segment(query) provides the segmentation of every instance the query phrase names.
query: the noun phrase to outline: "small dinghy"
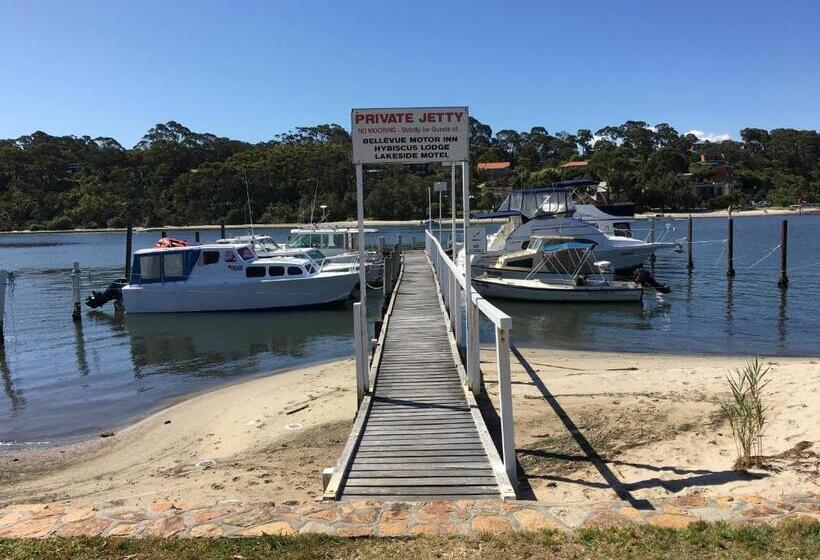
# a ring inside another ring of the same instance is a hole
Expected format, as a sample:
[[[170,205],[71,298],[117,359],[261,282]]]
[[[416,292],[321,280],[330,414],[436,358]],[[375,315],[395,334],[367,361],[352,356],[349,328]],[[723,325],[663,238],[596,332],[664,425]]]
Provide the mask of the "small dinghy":
[[[577,241],[554,243],[538,238],[533,249],[515,254],[530,267],[524,278],[511,278],[489,273],[511,268],[511,265],[518,265],[518,261],[510,262],[508,258],[502,257],[495,267],[489,268],[487,274],[471,280],[477,291],[484,297],[536,301],[567,302],[625,302],[640,301],[643,293],[642,285],[634,282],[615,281],[607,271],[609,262],[595,262],[592,256],[593,242],[581,242]],[[547,275],[541,276],[547,270]]]
[[[641,301],[643,288],[633,282],[613,281],[574,282],[544,281],[537,279],[492,278],[482,277],[473,280],[473,285],[483,297],[536,301],[567,302],[626,302]]]

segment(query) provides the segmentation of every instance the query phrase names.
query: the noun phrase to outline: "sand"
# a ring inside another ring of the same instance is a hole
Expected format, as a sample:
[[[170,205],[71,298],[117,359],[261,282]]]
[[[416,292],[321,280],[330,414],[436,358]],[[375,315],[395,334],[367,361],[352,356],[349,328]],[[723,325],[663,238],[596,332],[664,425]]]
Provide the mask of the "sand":
[[[242,382],[193,397],[159,412],[103,440],[97,439],[82,444],[18,452],[0,452],[0,503],[27,501],[56,501],[87,505],[114,504],[142,506],[155,502],[209,504],[222,499],[257,501],[303,500],[322,496],[321,470],[335,464],[346,440],[355,410],[355,380],[352,360],[347,359]],[[208,469],[196,464],[207,460],[215,462]]]
[[[764,393],[769,419],[763,442],[763,455],[778,455],[797,447],[809,446],[798,457],[766,459],[773,470],[755,470],[750,477],[732,469],[737,455],[730,428],[720,413],[719,400],[728,397],[726,375],[749,357],[656,355],[524,349],[520,350],[534,377],[513,357],[511,366],[513,385],[516,442],[519,461],[527,474],[532,497],[545,501],[565,503],[614,499],[646,499],[682,494],[717,495],[754,494],[772,496],[820,489],[820,379],[820,360],[809,358],[760,358],[770,369],[770,383]],[[482,368],[490,397],[497,403],[493,352],[482,353]],[[554,398],[552,406],[542,391]],[[589,457],[600,457],[596,464]]]
[[[820,364],[812,358],[762,359],[771,369],[771,382],[765,393],[770,419],[764,441],[764,454],[778,455],[805,441],[810,446],[794,457],[767,459],[773,470],[754,471],[749,475],[733,470],[736,453],[727,423],[719,416],[719,399],[727,396],[726,374],[744,361],[743,357],[652,355],[521,349],[534,377],[513,357],[513,384],[516,440],[519,461],[526,474],[519,497],[554,503],[596,502],[619,498],[630,501],[673,495],[757,494],[776,497],[786,493],[818,491],[820,468],[817,456],[820,433]],[[72,446],[0,453],[0,503],[49,500],[84,505],[115,504],[145,506],[155,502],[207,505],[226,498],[254,502],[314,499],[321,495],[321,470],[337,462],[355,413],[355,383],[352,360],[348,359],[243,382],[191,398],[158,412],[109,438]],[[493,352],[486,350],[481,354],[486,386],[492,400],[496,394]],[[215,461],[209,469],[196,465],[202,460]]]

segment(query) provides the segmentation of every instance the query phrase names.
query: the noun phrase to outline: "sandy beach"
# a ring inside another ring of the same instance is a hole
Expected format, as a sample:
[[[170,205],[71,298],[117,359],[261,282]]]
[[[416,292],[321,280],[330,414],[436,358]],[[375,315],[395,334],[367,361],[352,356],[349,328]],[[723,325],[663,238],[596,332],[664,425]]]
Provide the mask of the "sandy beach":
[[[765,398],[770,418],[763,446],[771,468],[748,475],[731,470],[736,454],[728,426],[719,413],[719,400],[727,394],[725,375],[744,361],[742,357],[650,355],[522,349],[512,366],[518,460],[527,476],[519,497],[554,503],[598,502],[611,499],[647,499],[677,495],[717,496],[737,492],[773,496],[799,491],[817,491],[820,478],[817,442],[820,438],[820,366],[815,358],[763,358],[772,371]],[[355,385],[352,360],[347,359],[239,383],[181,401],[109,437],[69,446],[0,453],[0,503],[51,501],[88,505],[106,504],[148,506],[155,502],[206,504],[226,499],[254,502],[314,499],[321,495],[321,470],[336,463],[355,413]],[[494,356],[488,348],[481,356],[488,396],[495,399]]]

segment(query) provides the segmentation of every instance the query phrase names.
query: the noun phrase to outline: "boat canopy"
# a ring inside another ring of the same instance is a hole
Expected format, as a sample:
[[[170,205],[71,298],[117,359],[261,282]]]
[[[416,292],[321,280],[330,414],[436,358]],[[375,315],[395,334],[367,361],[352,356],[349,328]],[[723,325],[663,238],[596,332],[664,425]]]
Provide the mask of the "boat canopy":
[[[571,215],[575,210],[575,205],[570,188],[563,186],[550,186],[542,188],[517,190],[511,191],[495,212],[477,214],[475,218],[480,219],[517,216],[521,216],[527,219],[549,215],[564,214]]]
[[[546,245],[540,246],[540,250],[545,253],[555,253],[568,250],[574,250],[585,251],[595,246],[595,243],[575,242],[565,242],[565,243]]]

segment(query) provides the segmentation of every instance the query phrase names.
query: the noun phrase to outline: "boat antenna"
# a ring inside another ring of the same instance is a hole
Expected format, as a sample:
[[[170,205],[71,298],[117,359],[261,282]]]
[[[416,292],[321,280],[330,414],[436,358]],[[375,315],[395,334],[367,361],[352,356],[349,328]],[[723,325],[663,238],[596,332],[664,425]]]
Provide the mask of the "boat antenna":
[[[315,186],[313,199],[311,207],[310,220],[311,226],[314,226],[314,211],[317,195],[319,182],[317,177]]]
[[[253,221],[251,201],[249,189],[249,184],[247,176],[247,172],[245,170],[244,175],[244,181],[246,193],[246,197],[248,210],[249,226],[249,231],[252,238],[254,237]]]

